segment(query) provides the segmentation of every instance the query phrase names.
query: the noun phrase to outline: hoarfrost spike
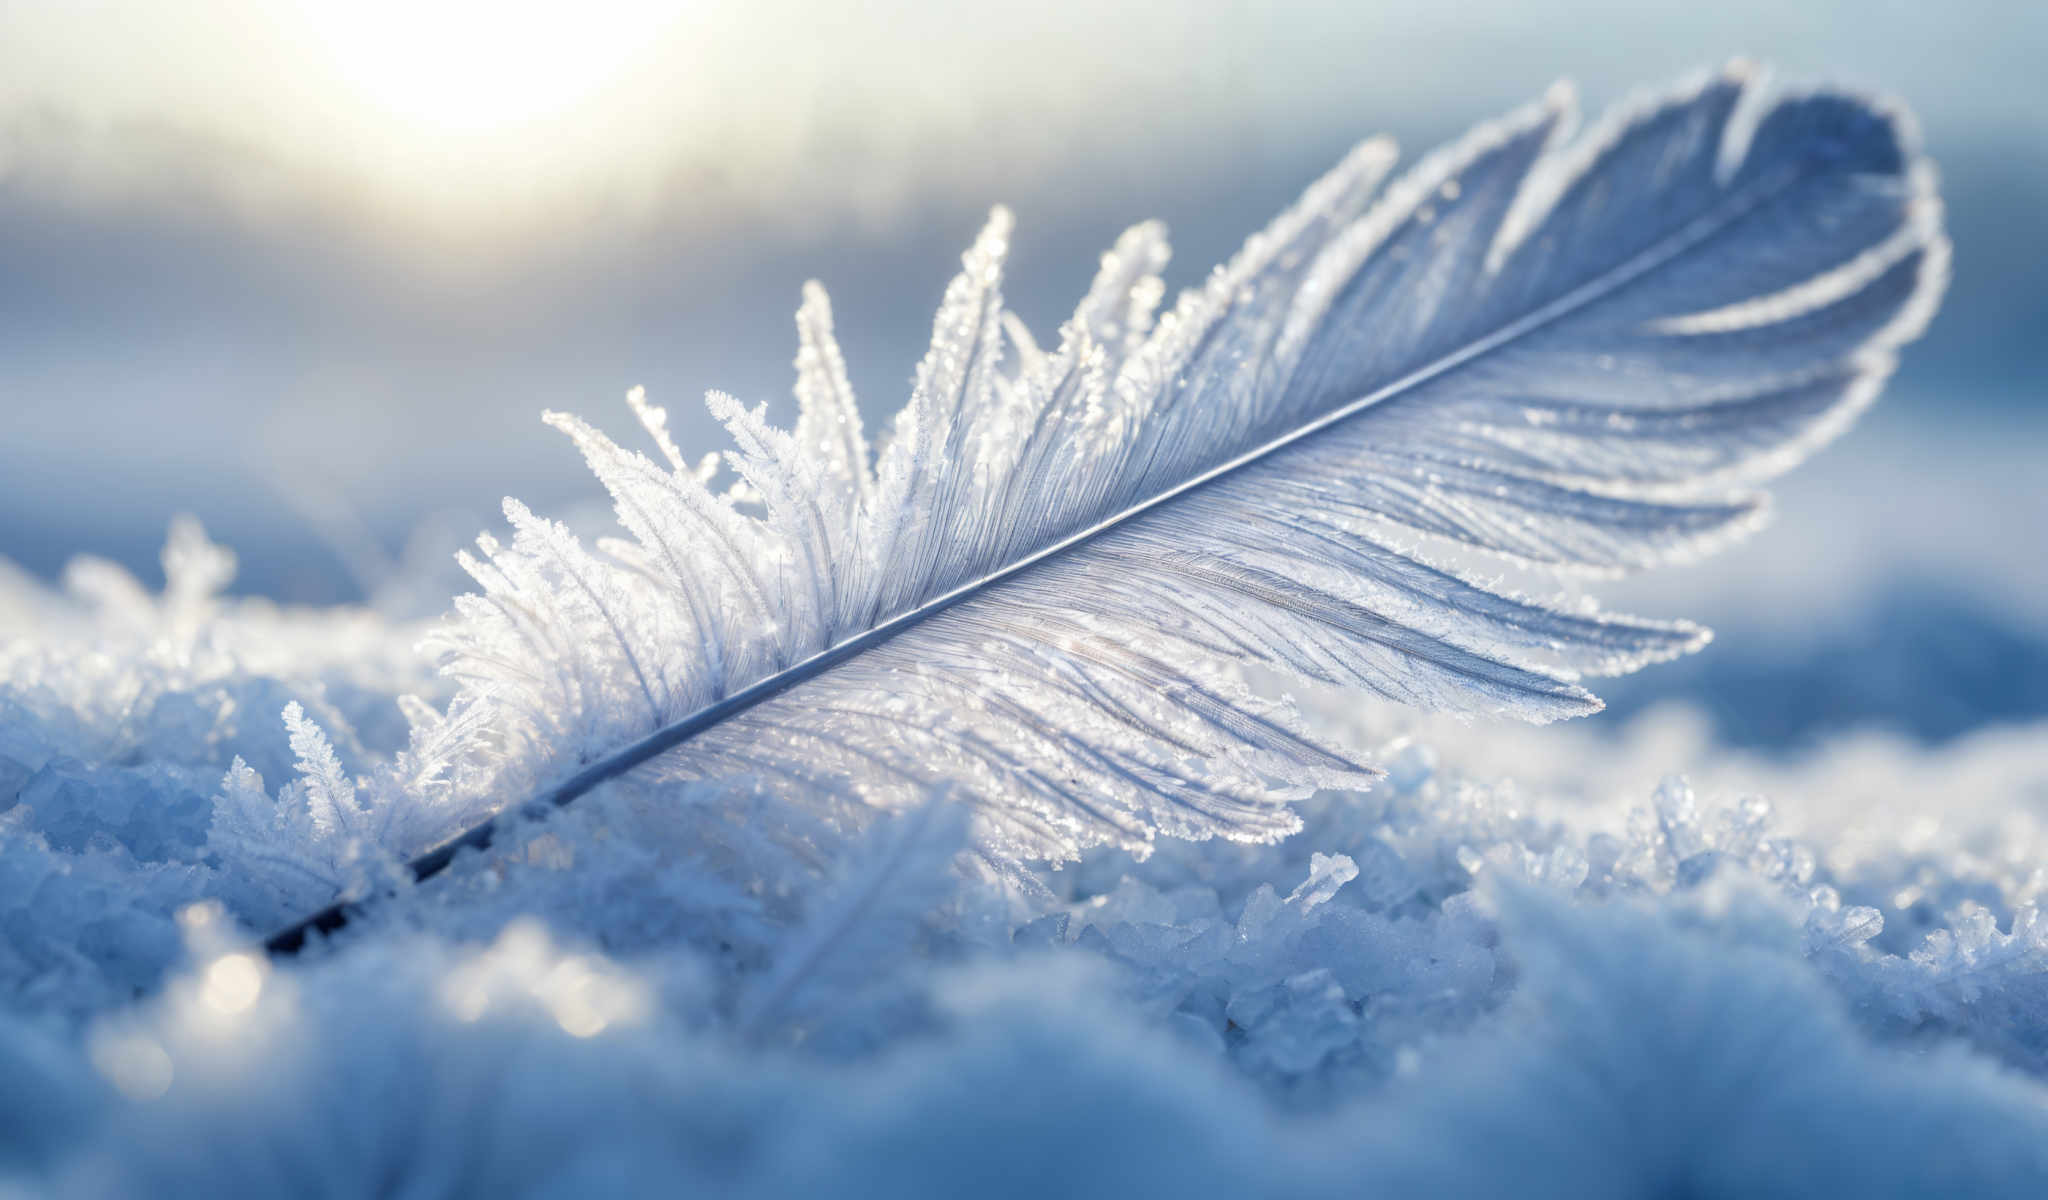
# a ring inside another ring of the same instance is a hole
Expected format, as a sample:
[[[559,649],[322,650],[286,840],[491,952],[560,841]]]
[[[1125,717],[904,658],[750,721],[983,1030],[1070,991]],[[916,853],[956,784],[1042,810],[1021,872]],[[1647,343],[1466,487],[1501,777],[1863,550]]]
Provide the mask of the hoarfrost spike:
[[[999,285],[1011,219],[999,209],[944,296],[909,402],[875,452],[861,430],[822,288],[804,290],[793,434],[729,397],[712,403],[734,434],[735,491],[717,494],[667,437],[665,415],[632,398],[664,461],[626,451],[575,418],[553,415],[609,490],[630,538],[586,549],[564,529],[515,507],[510,545],[486,538],[468,564],[479,585],[440,634],[444,663],[464,683],[445,717],[417,726],[407,769],[437,789],[439,827],[412,829],[415,879],[490,841],[505,796],[536,796],[516,812],[545,812],[632,770],[646,785],[745,778],[794,796],[834,796],[901,810],[946,785],[971,808],[976,847],[990,857],[1062,859],[1104,842],[1142,853],[1156,836],[1273,839],[1295,828],[1287,801],[1320,786],[1364,786],[1375,771],[1242,683],[1245,665],[1431,708],[1545,721],[1598,709],[1581,678],[1623,672],[1697,648],[1706,631],[1509,593],[1477,572],[1490,563],[1580,575],[1638,569],[1706,553],[1758,524],[1764,500],[1751,489],[1847,427],[1935,308],[1948,264],[1934,179],[1900,115],[1864,97],[1824,91],[1767,100],[1749,69],[1735,67],[1623,106],[1574,141],[1565,88],[1430,155],[1383,191],[1392,149],[1368,141],[1201,286],[1159,315],[1166,241],[1155,224],[1125,234],[1050,351],[1003,308]],[[339,904],[273,937],[277,953],[349,919]]]

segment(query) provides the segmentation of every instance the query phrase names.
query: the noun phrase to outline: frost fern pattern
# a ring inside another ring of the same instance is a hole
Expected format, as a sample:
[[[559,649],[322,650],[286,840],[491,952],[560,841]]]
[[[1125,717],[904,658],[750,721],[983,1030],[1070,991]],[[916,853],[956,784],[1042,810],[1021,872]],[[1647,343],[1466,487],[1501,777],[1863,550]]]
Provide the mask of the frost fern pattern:
[[[976,842],[993,858],[1065,859],[1094,844],[1143,852],[1155,837],[1273,839],[1296,827],[1288,802],[1321,787],[1363,787],[1377,772],[1244,683],[1246,666],[1442,711],[1550,721],[1600,707],[1583,683],[1696,649],[1705,630],[1520,594],[1492,579],[1504,564],[1539,578],[1636,570],[1703,554],[1757,525],[1765,500],[1753,489],[1846,427],[1937,304],[1947,257],[1933,175],[1900,117],[1854,95],[1822,92],[1773,99],[1742,69],[1621,106],[1577,137],[1566,89],[1475,130],[1386,185],[1396,156],[1385,140],[1366,141],[1206,282],[1160,312],[1168,245],[1155,223],[1124,233],[1049,350],[1005,309],[999,289],[1012,218],[997,210],[946,292],[908,403],[871,450],[818,285],[804,290],[793,431],[717,392],[709,407],[732,433],[732,487],[714,490],[718,462],[688,463],[660,409],[631,398],[661,459],[625,450],[577,417],[550,413],[609,491],[627,536],[584,545],[562,526],[509,501],[510,542],[485,537],[465,564],[482,590],[459,601],[439,645],[462,690],[409,760],[463,817],[640,761],[619,750],[708,708],[720,716],[638,770],[641,783],[729,780],[900,810],[945,784],[972,807]]]

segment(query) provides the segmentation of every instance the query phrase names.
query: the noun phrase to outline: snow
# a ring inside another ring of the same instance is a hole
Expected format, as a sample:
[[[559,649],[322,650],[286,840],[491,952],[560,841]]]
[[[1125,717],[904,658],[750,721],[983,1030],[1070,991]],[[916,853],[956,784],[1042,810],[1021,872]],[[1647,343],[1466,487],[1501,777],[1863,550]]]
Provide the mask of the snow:
[[[399,1178],[420,1194],[901,1194],[2038,1195],[2048,1176],[2048,868],[2048,726],[1994,730],[1936,747],[1865,734],[1795,761],[1757,758],[1717,743],[1700,719],[1666,707],[1621,733],[1445,721],[1397,709],[1304,701],[1333,735],[1370,741],[1389,777],[1369,793],[1325,793],[1300,806],[1304,830],[1277,844],[1163,842],[1146,858],[1107,848],[1023,882],[951,855],[962,833],[940,807],[843,832],[771,830],[743,795],[679,833],[672,801],[612,788],[393,903],[330,951],[269,963],[251,941],[318,889],[263,870],[256,842],[221,837],[269,796],[236,757],[267,752],[295,837],[317,839],[318,780],[336,749],[281,714],[290,694],[344,730],[372,726],[367,710],[434,681],[389,667],[418,630],[361,611],[297,612],[212,596],[122,610],[16,583],[9,604],[39,614],[36,638],[10,640],[0,872],[0,1172],[26,1193],[72,1195],[363,1194]],[[226,735],[221,710],[278,701],[268,734]],[[348,735],[351,768],[392,760],[402,746]],[[103,680],[144,699],[118,714],[94,699]],[[785,949],[808,945],[830,961],[797,971]]]

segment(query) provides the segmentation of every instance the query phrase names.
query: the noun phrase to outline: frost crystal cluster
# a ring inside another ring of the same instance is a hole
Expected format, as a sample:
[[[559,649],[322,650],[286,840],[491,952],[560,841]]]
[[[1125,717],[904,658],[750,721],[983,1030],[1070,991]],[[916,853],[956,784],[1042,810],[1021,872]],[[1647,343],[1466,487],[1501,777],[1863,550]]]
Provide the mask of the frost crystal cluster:
[[[0,589],[0,1183],[34,1194],[781,1195],[2040,1195],[2048,1185],[2048,771],[2029,731],[1912,754],[1885,795],[1847,799],[1831,782],[1899,749],[1858,742],[1799,766],[1735,757],[1663,719],[1616,740],[1517,726],[1596,710],[1582,682],[1698,648],[1698,626],[1615,615],[1559,592],[1565,580],[1689,559],[1758,522],[1756,485],[1847,426],[1935,307],[1947,263],[1933,178],[1893,112],[1837,92],[1771,99],[1741,70],[1628,105],[1575,137],[1565,91],[1471,133],[1390,183],[1392,148],[1368,141],[1217,273],[1162,312],[1163,231],[1127,232],[1048,350],[1000,300],[1009,216],[995,215],[946,293],[908,405],[871,448],[817,288],[802,299],[794,430],[714,393],[734,448],[693,466],[642,394],[630,397],[659,457],[627,451],[575,417],[553,414],[609,491],[625,535],[591,541],[508,500],[509,532],[462,559],[479,588],[430,630],[361,610],[295,611],[221,596],[234,560],[190,522],[173,527],[161,597],[107,563],[77,563],[60,593],[9,575]],[[363,901],[338,937],[272,961],[261,937],[341,897]],[[482,828],[496,837],[417,886],[405,864]]]

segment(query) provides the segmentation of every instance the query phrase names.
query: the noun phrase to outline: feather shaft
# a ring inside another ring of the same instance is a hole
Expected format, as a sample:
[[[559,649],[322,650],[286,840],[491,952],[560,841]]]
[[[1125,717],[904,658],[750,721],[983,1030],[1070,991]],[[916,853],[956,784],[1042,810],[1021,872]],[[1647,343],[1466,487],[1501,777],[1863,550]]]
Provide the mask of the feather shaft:
[[[1734,190],[1721,204],[1617,265],[1526,314],[1424,366],[1128,508],[882,622],[657,729],[581,768],[570,778],[511,812],[521,817],[537,817],[568,804],[590,790],[806,682],[993,588],[1090,543],[1142,516],[1208,488],[1276,454],[1556,322],[1703,245],[1797,181],[1801,174],[1788,166]],[[406,868],[416,882],[442,872],[462,849],[487,849],[503,813],[456,836],[413,859]],[[273,935],[265,944],[272,954],[296,953],[311,932],[331,932],[347,925],[350,902],[339,902]]]

